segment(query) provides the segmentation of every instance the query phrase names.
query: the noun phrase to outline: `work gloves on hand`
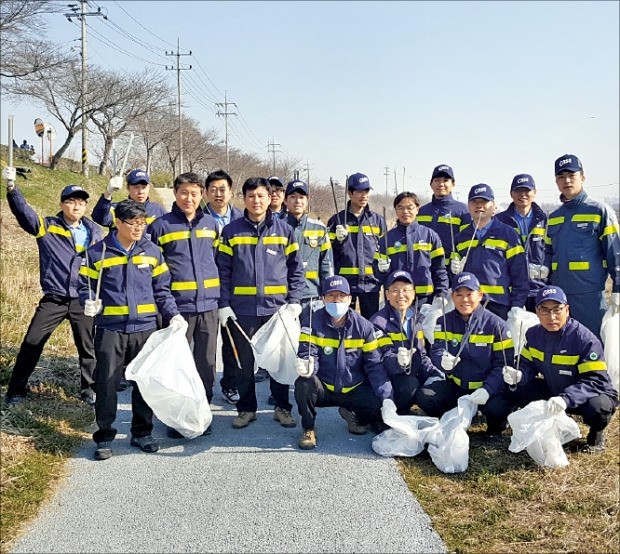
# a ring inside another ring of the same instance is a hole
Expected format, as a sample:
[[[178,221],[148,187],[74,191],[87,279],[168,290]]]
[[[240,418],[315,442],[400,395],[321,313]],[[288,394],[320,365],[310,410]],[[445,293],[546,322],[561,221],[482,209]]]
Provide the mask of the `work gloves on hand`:
[[[612,293],[610,297],[609,304],[610,307],[614,307],[616,310],[620,309],[620,293]]]
[[[310,357],[308,360],[300,358],[296,358],[296,371],[299,376],[305,378],[310,378],[314,373],[314,358]]]
[[[15,167],[7,166],[2,170],[2,178],[5,180],[10,181],[14,181],[16,178],[16,171]]]
[[[218,310],[218,316],[220,325],[225,326],[229,318],[233,321],[238,320],[233,310],[229,307],[225,307]]]
[[[287,304],[285,310],[294,318],[298,318],[302,311],[302,308],[300,304]]]
[[[341,225],[337,225],[335,231],[336,238],[339,242],[343,242],[347,237],[349,233],[348,228],[345,226]]]
[[[459,362],[461,357],[458,358],[446,351],[442,354],[441,363],[441,367],[446,371],[452,371]]]
[[[528,268],[529,274],[529,279],[534,280],[543,280],[547,278],[549,274],[549,268],[543,265],[530,263]]]
[[[512,307],[508,312],[507,316],[513,318],[517,320],[521,319],[525,316],[526,310],[523,308],[516,307]]]
[[[461,259],[453,258],[450,263],[450,268],[451,272],[455,275],[461,273],[464,269],[467,258],[465,257]]]
[[[169,327],[175,332],[180,330],[184,331],[187,329],[188,325],[187,321],[183,317],[181,314],[177,314],[170,320]]]
[[[510,366],[504,366],[502,370],[503,379],[508,385],[512,386],[516,386],[522,379],[522,372]]]
[[[393,419],[397,414],[397,407],[392,399],[384,399],[382,402],[381,412],[382,418],[384,422],[388,419]]]
[[[400,367],[405,368],[409,368],[411,361],[411,357],[416,350],[414,347],[411,351],[404,347],[399,347],[397,353],[397,360]]]
[[[86,300],[84,306],[84,314],[89,317],[94,317],[101,312],[102,308],[102,302],[101,298],[96,300]]]
[[[547,414],[552,415],[556,415],[567,409],[567,405],[563,398],[559,396],[555,396],[548,399],[546,407]]]
[[[490,396],[488,392],[485,388],[481,387],[470,394],[464,397],[468,399],[475,404],[480,405],[484,405],[488,400]]]
[[[391,264],[391,260],[388,258],[380,258],[378,261],[378,268],[379,272],[383,273],[387,273],[389,269]]]
[[[110,178],[108,185],[106,190],[108,194],[112,195],[114,193],[122,189],[123,185],[123,178],[119,175]]]
[[[435,309],[439,310],[443,312],[444,311],[448,308],[449,302],[448,298],[443,296],[436,296],[433,300],[431,307]]]

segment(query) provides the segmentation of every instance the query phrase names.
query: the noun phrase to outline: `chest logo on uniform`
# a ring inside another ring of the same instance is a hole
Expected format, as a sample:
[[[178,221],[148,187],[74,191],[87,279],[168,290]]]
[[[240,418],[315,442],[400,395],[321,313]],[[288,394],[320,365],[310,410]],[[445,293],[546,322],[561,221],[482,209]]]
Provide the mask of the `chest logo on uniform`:
[[[591,352],[589,356],[590,360],[594,361],[598,359],[599,356],[598,355],[596,352]]]
[[[397,240],[394,244],[395,249],[396,248],[400,248],[402,245],[402,243],[398,241]]]
[[[329,346],[325,346],[323,350],[325,355],[329,355],[333,353],[333,347]]]
[[[318,240],[313,238],[314,239],[310,239],[309,242],[310,247],[315,248],[316,248],[318,244]]]
[[[451,341],[451,345],[455,347],[459,344],[458,340],[455,338],[454,337]]]

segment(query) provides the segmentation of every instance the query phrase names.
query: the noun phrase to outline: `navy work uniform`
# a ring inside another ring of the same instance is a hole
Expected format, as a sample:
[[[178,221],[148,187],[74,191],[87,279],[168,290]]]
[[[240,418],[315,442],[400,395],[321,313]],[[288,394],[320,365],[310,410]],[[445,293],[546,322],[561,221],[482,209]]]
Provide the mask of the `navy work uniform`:
[[[78,353],[81,376],[80,387],[82,398],[91,397],[94,384],[95,356],[93,318],[85,315],[78,299],[78,275],[80,264],[79,254],[91,245],[103,238],[103,232],[94,222],[84,216],[76,226],[68,226],[61,211],[55,216],[41,217],[31,208],[17,186],[7,191],[7,199],[11,210],[22,229],[36,238],[39,255],[40,283],[43,293],[20,348],[8,386],[7,397],[25,397],[28,392],[28,380],[34,371],[47,341],[53,332],[65,318],[69,321]],[[89,194],[77,185],[69,185],[61,192],[61,202],[72,198],[88,200]]]

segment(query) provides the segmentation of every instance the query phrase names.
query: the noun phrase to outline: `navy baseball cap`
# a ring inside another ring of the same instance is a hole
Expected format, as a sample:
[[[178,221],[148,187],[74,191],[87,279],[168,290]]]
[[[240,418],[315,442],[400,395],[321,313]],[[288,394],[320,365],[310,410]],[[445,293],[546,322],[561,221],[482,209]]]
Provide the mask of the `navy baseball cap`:
[[[530,190],[535,190],[536,188],[534,180],[532,176],[528,174],[517,174],[513,179],[511,185],[511,192],[519,188],[526,188]]]
[[[568,171],[573,173],[578,172],[583,170],[581,162],[577,156],[570,154],[566,154],[558,158],[555,162],[555,175],[557,175],[564,171]]]
[[[148,174],[143,170],[137,169],[131,171],[127,176],[126,181],[127,179],[127,184],[132,185],[143,183],[150,184],[150,180]]]
[[[447,165],[443,164],[435,167],[432,173],[431,180],[432,180],[438,177],[446,177],[454,180],[454,173],[452,168]]]
[[[268,180],[272,187],[284,188],[284,185],[282,181],[276,176],[272,176],[268,178]]]
[[[392,284],[397,281],[406,281],[412,284],[414,284],[413,278],[409,272],[403,270],[399,270],[390,274],[385,284],[386,289]]]
[[[347,188],[350,190],[366,190],[371,189],[369,178],[365,175],[361,173],[355,173],[349,176],[347,183]]]
[[[473,186],[469,191],[468,200],[469,201],[479,198],[484,199],[488,201],[494,201],[494,195],[493,191],[490,186],[482,183]]]
[[[465,287],[473,291],[477,291],[480,290],[480,284],[477,278],[473,273],[467,272],[463,272],[455,276],[452,285],[452,289],[455,290],[461,287]]]
[[[553,285],[549,286],[546,286],[538,290],[536,297],[536,306],[540,305],[543,302],[549,300],[555,301],[561,304],[568,304],[566,296],[564,292],[560,287]]]
[[[324,279],[322,283],[322,292],[324,296],[332,292],[338,291],[346,294],[350,296],[350,289],[348,281],[344,277],[338,276],[333,276]]]
[[[288,183],[286,188],[285,197],[295,192],[299,192],[307,196],[309,193],[308,185],[304,182],[300,180],[295,180]]]
[[[78,185],[68,185],[62,190],[60,198],[62,202],[70,198],[80,198],[86,200],[89,198],[89,194],[81,187]]]

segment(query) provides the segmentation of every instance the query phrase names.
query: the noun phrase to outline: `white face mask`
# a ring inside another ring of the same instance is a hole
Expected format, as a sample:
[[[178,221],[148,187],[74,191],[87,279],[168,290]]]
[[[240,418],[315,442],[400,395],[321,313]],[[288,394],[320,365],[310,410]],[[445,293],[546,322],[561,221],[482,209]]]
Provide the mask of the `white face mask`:
[[[333,302],[331,303],[326,303],[325,308],[329,315],[337,319],[339,319],[344,316],[347,312],[349,307],[349,303],[343,303]]]

